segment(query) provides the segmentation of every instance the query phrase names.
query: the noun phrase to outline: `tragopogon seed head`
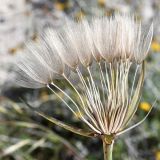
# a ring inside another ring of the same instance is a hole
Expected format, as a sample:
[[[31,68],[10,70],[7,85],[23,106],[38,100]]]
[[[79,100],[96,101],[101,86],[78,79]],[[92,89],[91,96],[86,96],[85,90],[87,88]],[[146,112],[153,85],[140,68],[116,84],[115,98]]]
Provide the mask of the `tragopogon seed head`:
[[[32,43],[28,45],[28,52],[19,60],[18,65],[21,71],[19,74],[20,75],[19,84],[26,87],[37,88],[46,86],[56,94],[76,116],[86,123],[89,127],[97,133],[109,135],[114,134],[119,134],[126,126],[130,121],[136,112],[143,84],[144,76],[144,60],[148,53],[153,33],[153,25],[146,31],[141,23],[135,20],[134,16],[116,14],[115,16],[109,18],[105,17],[97,18],[93,18],[90,24],[86,18],[79,23],[67,21],[66,24],[61,32],[57,32],[49,28],[41,39],[39,44]],[[60,77],[65,79],[71,87],[75,93],[77,98],[70,96],[56,84],[54,83],[53,79],[59,79]],[[52,86],[64,94],[74,105],[70,105],[53,90]],[[135,72],[133,75],[133,81],[129,83],[129,78],[132,73],[130,72],[131,67],[135,68]],[[70,68],[70,75],[66,73],[66,68]],[[73,77],[77,84],[72,81]]]

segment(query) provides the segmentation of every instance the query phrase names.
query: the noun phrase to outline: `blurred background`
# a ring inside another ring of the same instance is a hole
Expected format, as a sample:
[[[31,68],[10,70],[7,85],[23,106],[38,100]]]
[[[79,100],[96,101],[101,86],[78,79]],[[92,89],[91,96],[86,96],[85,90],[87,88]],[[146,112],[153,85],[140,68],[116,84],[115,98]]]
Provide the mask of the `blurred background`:
[[[103,160],[102,145],[98,139],[90,139],[79,136],[60,128],[38,116],[31,110],[26,107],[20,100],[21,97],[45,113],[67,123],[72,124],[81,128],[85,128],[84,124],[74,117],[61,101],[44,89],[37,90],[20,88],[14,85],[15,75],[13,71],[15,61],[20,53],[22,54],[25,47],[25,42],[32,40],[36,41],[39,35],[44,32],[47,27],[51,25],[56,29],[60,28],[64,23],[66,17],[77,20],[81,20],[85,15],[89,18],[93,16],[102,15],[108,16],[116,12],[129,13],[133,13],[146,24],[154,23],[154,35],[150,50],[150,54],[147,60],[146,77],[142,96],[138,111],[133,119],[133,123],[135,123],[143,118],[147,113],[156,99],[157,99],[155,107],[145,122],[135,129],[125,134],[115,141],[115,146],[113,154],[113,160],[160,160],[160,0],[73,0],[0,0],[0,160]]]

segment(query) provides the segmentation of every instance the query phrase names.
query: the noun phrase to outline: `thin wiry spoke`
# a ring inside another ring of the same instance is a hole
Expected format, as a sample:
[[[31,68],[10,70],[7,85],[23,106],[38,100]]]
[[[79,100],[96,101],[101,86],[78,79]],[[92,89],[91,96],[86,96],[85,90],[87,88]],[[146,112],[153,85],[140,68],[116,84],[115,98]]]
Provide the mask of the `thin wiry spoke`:
[[[119,87],[118,89],[120,79],[119,81],[119,63],[117,63],[116,65],[116,69],[115,73],[116,71],[115,76],[115,95],[116,99],[115,97],[116,100],[115,111],[114,115],[113,120],[111,131],[112,132],[114,132],[114,128],[116,127],[116,123],[117,119],[122,115],[119,114],[121,109],[123,108],[120,108],[121,103],[119,99],[119,94],[118,93]]]
[[[116,70],[114,71],[116,75],[115,78],[115,86],[117,87],[113,88],[113,91],[116,98],[115,99],[115,103],[112,109],[111,111],[110,109],[110,122],[109,131],[111,132],[115,132],[115,130],[119,129],[119,124],[122,123],[122,120],[125,114],[127,107],[125,104],[126,101],[128,101],[128,99],[126,95],[127,93],[125,88],[127,85],[127,83],[126,78],[127,80],[130,65],[126,65],[128,64],[126,62],[125,64],[121,62],[122,63],[118,63],[116,67]],[[121,92],[122,94],[122,95],[120,94]],[[122,98],[122,102],[121,100]]]
[[[71,97],[61,89],[56,85],[52,82],[51,84],[59,90],[67,97],[71,100],[76,107],[78,111],[79,115],[80,113],[80,118],[93,129],[95,130],[93,131],[97,131],[97,129],[96,129],[86,120],[82,114],[82,113],[79,108],[79,107]]]
[[[157,100],[155,100],[155,101],[147,114],[142,120],[130,127],[116,134],[118,135],[118,136],[136,127],[143,123],[149,115],[153,108]]]
[[[104,101],[105,99],[105,92],[106,90],[106,95],[108,95],[108,87],[106,83],[106,82],[103,71],[102,70],[101,64],[99,63],[98,63],[100,71],[100,74],[102,78],[101,80],[102,84],[102,88],[104,93],[103,92],[104,96]]]
[[[92,74],[89,68],[88,67],[89,76],[90,74],[91,84],[89,80],[88,82],[89,82],[90,89],[92,89],[94,94],[92,95],[94,95],[93,98],[95,102],[96,100],[96,106],[95,106],[97,109],[96,113],[98,116],[98,122],[100,125],[103,131],[106,132],[106,130],[108,131],[105,124],[107,123],[106,118],[107,120],[104,108],[104,103],[103,105],[100,97],[100,93],[97,86],[97,89],[96,86],[94,82]],[[104,76],[103,78],[103,83],[105,83]],[[102,80],[101,81],[102,83]]]
[[[110,85],[109,73],[108,72],[107,63],[105,61],[105,66],[106,76],[107,84],[108,92],[110,93],[111,92]]]
[[[96,127],[96,128],[100,130],[98,126],[97,127],[97,122],[96,121],[92,115],[94,113],[96,113],[96,110],[93,111],[94,108],[91,106],[95,106],[94,102],[91,100],[92,96],[91,95],[93,94],[89,92],[91,91],[87,88],[89,87],[85,88],[85,94],[87,98],[88,96],[88,99],[86,99],[88,107],[89,107],[88,109],[87,106],[86,106],[83,108],[81,109],[83,109],[85,113],[88,117],[93,123]],[[89,109],[91,109],[91,112],[88,110]],[[87,85],[86,82],[85,85]]]
[[[47,84],[47,88],[53,92],[61,101],[62,99],[62,101],[72,112],[76,117],[77,115],[76,113],[69,105],[62,97],[57,94],[59,93],[57,93],[48,85]]]
[[[60,91],[68,98],[71,100],[71,101],[76,107],[79,113],[81,113],[79,107],[73,99],[65,92],[59,87],[55,84],[52,82],[51,85],[52,85]]]
[[[92,93],[90,93],[89,89],[81,73],[79,69],[77,68],[76,70],[80,79],[80,80],[83,85],[85,92],[86,90],[85,95],[87,95],[87,96],[91,101],[92,97]],[[92,107],[90,107],[90,108],[92,112]]]
[[[119,106],[119,108],[117,108],[116,117],[115,117],[112,129],[112,133],[115,133],[115,130],[119,127],[119,123],[122,116],[121,114],[123,113],[123,108]]]
[[[95,100],[94,96],[95,98],[95,92],[94,94],[93,88],[89,79],[87,78],[88,83],[89,87],[89,90],[86,92],[91,92],[90,96],[89,97],[90,103],[92,104],[94,111],[97,111],[95,112],[99,113],[101,109],[98,104],[99,103]]]
[[[103,82],[102,78],[103,80],[102,75],[101,73],[100,75],[100,80],[101,84],[102,96],[102,100],[104,104],[105,102],[105,88]]]
[[[89,95],[87,96],[91,98],[91,102],[93,102],[93,105],[94,103],[92,99],[92,95],[94,94],[90,93],[90,91],[81,73],[78,67],[76,70],[80,79],[80,81],[81,81],[83,85],[85,90],[86,90],[87,93],[85,94]],[[90,116],[88,111],[87,111],[85,107],[87,106],[83,107],[85,108],[82,108],[87,115],[88,115],[92,122],[93,120],[95,124],[95,122],[92,117],[91,119],[91,116]],[[91,106],[92,106],[92,105],[91,104]],[[94,105],[94,106],[95,106],[96,105]],[[96,124],[96,126],[97,126],[97,125]],[[98,130],[98,132],[99,132],[99,131]]]
[[[115,132],[116,128],[117,129],[119,122],[122,117],[121,116],[122,113],[124,108],[123,103],[125,100],[122,100],[125,98],[121,98],[124,96],[119,93],[122,93],[123,95],[124,91],[124,86],[126,86],[122,84],[126,83],[124,81],[124,73],[120,73],[125,71],[121,70],[120,70],[121,62],[118,64],[117,65],[117,74],[116,79],[117,77],[116,81],[117,95],[118,99],[117,97],[117,107],[115,107],[120,109],[118,110],[117,108],[118,112],[117,110],[117,116],[115,118],[114,124],[112,130],[112,132]]]
[[[103,107],[102,103],[101,105],[100,95],[98,93],[98,88],[96,88],[93,78],[92,74],[89,68],[89,66],[87,69],[89,73],[91,81],[92,89],[93,87],[93,94],[94,92],[93,97],[94,95],[93,99],[94,97],[96,102],[97,100],[97,104],[96,104],[99,109],[99,111],[97,111],[97,113],[99,116],[98,121],[99,119],[99,124],[100,124],[104,132],[105,132],[104,125],[105,127],[102,117],[102,113],[103,111],[104,113],[104,109],[102,112]]]
[[[82,97],[78,91],[71,82],[66,76],[67,75],[63,74],[64,77],[67,81],[72,87],[75,91],[79,97],[82,103],[83,107],[85,107],[84,102],[82,98]]]
[[[137,65],[133,79],[133,81],[130,94],[130,98],[129,103],[131,102],[132,97],[135,84],[137,74],[139,69],[139,65]]]
[[[140,102],[141,96],[139,93],[141,89],[142,83],[143,85],[144,73],[144,63],[143,66],[141,64],[141,74],[139,76],[139,81],[137,85],[135,90],[134,91],[134,95],[132,99],[133,102],[134,98],[136,97],[134,96],[140,95],[138,97],[138,99],[137,99],[135,104],[134,105],[129,102],[128,103],[129,106],[127,107],[127,111],[125,119],[123,123],[123,126],[126,126],[133,117],[136,112],[138,108],[138,103]]]
[[[123,93],[122,98],[123,96],[122,100],[123,98],[122,105],[122,109],[123,107],[122,112],[120,118],[121,116],[121,120],[119,122],[119,126],[116,131],[120,128],[123,122],[128,109],[129,102],[128,97],[128,79],[129,69],[131,64],[126,64],[128,65],[125,72],[124,78],[122,79],[122,83],[124,87],[123,88]]]
[[[97,115],[98,118],[97,119],[98,123],[101,127],[104,133],[104,124],[102,122],[102,115],[101,117],[102,110],[102,106],[100,106],[100,102],[98,98],[99,96],[99,95],[94,82],[92,78],[90,83],[90,81],[88,78],[89,87],[90,85],[90,90],[92,90],[92,98],[93,104],[92,104],[95,108],[95,117]]]

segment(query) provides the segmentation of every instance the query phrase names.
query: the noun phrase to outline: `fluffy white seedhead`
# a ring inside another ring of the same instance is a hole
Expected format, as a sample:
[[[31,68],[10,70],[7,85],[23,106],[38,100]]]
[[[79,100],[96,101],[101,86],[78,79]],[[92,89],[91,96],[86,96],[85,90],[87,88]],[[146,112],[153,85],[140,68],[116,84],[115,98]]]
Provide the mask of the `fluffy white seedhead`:
[[[38,88],[46,86],[57,95],[76,116],[78,115],[90,128],[98,134],[103,134],[107,135],[118,134],[122,129],[123,131],[134,115],[137,107],[144,78],[144,64],[143,62],[148,53],[153,33],[153,26],[152,24],[149,30],[142,26],[141,23],[135,20],[134,16],[118,14],[110,18],[106,17],[94,18],[90,24],[86,18],[78,23],[67,20],[63,30],[58,32],[52,29],[48,29],[45,34],[41,38],[38,44],[34,43],[28,44],[28,49],[26,54],[22,56],[18,63],[18,66],[20,70],[19,75],[20,77],[18,81],[20,85],[32,88]],[[61,76],[64,78],[76,94],[77,95],[72,98],[56,84],[51,80],[60,78]],[[133,83],[129,83],[129,75],[134,61],[136,68]],[[72,105],[68,104],[64,99],[55,92],[52,86],[58,90],[74,104]],[[65,72],[66,68],[72,68],[73,73],[68,78]],[[73,76],[74,80],[70,80]],[[80,82],[80,85],[75,83]]]

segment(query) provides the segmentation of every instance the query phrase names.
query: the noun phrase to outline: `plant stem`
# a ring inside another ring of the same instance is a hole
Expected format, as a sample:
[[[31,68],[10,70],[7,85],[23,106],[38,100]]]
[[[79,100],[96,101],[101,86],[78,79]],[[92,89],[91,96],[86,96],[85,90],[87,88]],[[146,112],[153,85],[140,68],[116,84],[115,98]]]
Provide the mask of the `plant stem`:
[[[112,156],[113,148],[114,141],[113,140],[110,144],[106,142],[105,137],[103,140],[103,148],[104,156],[104,160],[112,160]]]

